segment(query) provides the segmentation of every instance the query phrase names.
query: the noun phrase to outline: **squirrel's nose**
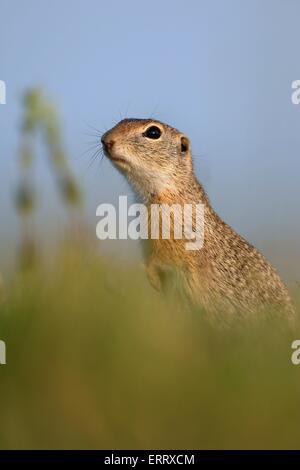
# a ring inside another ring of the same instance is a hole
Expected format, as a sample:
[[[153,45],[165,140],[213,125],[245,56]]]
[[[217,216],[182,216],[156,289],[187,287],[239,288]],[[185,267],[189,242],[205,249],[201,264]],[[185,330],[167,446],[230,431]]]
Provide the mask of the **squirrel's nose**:
[[[101,142],[105,151],[107,151],[111,150],[114,144],[114,141],[110,138],[104,134],[101,139]]]

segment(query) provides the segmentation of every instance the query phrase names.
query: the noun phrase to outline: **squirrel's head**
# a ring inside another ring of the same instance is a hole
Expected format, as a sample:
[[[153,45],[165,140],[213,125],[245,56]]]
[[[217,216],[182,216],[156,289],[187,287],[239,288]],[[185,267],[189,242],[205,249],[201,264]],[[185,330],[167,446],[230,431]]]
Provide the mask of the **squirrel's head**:
[[[187,181],[193,171],[190,144],[189,139],[177,130],[156,120],[148,119],[124,119],[103,135],[101,140],[105,154],[121,172],[125,174],[129,180],[141,194],[147,197],[152,194],[157,195],[166,191],[174,192],[182,188]]]

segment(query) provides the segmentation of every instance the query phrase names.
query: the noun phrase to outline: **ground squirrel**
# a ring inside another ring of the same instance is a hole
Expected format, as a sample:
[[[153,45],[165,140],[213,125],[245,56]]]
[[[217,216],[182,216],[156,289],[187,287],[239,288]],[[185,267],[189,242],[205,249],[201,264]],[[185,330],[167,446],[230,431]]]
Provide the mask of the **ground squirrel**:
[[[194,174],[190,142],[188,138],[176,129],[159,121],[150,119],[124,119],[103,135],[101,140],[105,154],[126,177],[146,205],[157,204],[204,204],[204,246],[196,251],[187,251],[182,240],[172,238],[168,240],[149,240],[146,252],[147,269],[150,280],[155,287],[159,288],[166,284],[168,278],[176,279],[181,292],[193,305],[200,306],[212,316],[229,320],[238,316],[246,316],[250,313],[271,306],[292,319],[294,312],[287,289],[274,268],[258,251],[220,218],[213,209],[203,188]]]

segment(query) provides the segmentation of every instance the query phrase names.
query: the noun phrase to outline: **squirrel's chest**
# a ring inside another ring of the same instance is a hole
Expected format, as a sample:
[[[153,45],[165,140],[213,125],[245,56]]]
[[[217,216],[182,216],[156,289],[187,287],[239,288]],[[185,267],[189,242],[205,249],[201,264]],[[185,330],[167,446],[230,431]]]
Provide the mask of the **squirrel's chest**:
[[[175,265],[179,267],[184,265],[190,263],[193,255],[186,250],[184,240],[164,239],[158,239],[156,240],[147,240],[147,243],[145,245],[145,251],[146,257],[151,259],[155,258],[163,263]]]

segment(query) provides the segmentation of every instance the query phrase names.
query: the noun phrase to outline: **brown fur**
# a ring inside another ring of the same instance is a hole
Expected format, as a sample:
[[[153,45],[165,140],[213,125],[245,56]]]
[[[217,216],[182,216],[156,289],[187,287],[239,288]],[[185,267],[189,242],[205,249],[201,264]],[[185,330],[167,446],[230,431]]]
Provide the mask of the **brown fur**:
[[[177,290],[194,305],[203,307],[211,317],[220,318],[227,323],[238,316],[248,316],[248,314],[267,307],[272,307],[277,311],[282,311],[291,319],[294,313],[287,289],[274,268],[255,248],[239,235],[217,215],[213,209],[203,188],[196,178],[193,169],[190,145],[188,139],[181,133],[175,129],[158,121],[142,119],[125,119],[103,136],[102,140],[107,155],[121,172],[125,174],[129,181],[148,206],[155,204],[204,204],[204,247],[196,251],[186,251],[185,240],[165,239],[150,240],[146,251],[147,269],[150,281],[159,290],[173,278]],[[151,125],[158,126],[162,132],[161,138],[154,140],[145,137],[144,132]]]

